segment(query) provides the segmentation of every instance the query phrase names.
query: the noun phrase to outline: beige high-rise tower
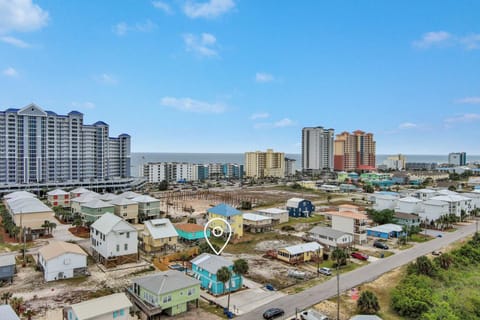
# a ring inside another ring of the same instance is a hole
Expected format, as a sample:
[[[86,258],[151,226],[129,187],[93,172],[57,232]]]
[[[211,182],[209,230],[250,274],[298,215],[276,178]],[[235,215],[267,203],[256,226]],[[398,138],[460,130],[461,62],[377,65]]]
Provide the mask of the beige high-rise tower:
[[[273,149],[267,149],[267,152],[258,151],[245,153],[245,167],[246,177],[260,178],[267,177],[276,177],[283,178],[285,175],[285,153],[281,152],[274,152]]]

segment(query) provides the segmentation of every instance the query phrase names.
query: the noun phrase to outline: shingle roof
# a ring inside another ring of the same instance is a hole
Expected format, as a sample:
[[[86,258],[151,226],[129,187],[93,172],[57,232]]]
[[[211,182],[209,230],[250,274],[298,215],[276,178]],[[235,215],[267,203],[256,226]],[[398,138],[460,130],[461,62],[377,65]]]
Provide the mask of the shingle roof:
[[[152,237],[152,238],[157,239],[169,237],[173,237],[178,236],[178,234],[173,225],[169,219],[163,218],[165,219],[156,219],[145,221],[144,224],[148,230],[148,231]]]
[[[414,214],[405,213],[401,212],[395,212],[394,217],[400,219],[419,219],[419,216]]]
[[[200,281],[188,276],[181,272],[174,270],[169,270],[164,272],[159,272],[152,275],[140,278],[134,279],[133,282],[153,293],[160,295],[166,294],[175,291],[182,289],[188,288],[200,284]]]
[[[78,245],[71,243],[59,241],[53,241],[39,249],[39,254],[47,261],[66,253],[72,253],[87,256],[87,255]]]
[[[0,311],[1,319],[4,320],[20,320],[20,319],[14,311],[11,306],[7,304],[8,305],[0,305]]]
[[[216,274],[219,269],[223,267],[229,267],[233,265],[234,264],[230,261],[220,256],[210,254],[206,253],[203,253],[197,257],[192,260],[191,259],[191,263],[196,265],[201,268],[209,272],[209,273]]]
[[[125,221],[121,218],[112,213],[106,213],[103,215],[90,226],[104,234],[108,234],[109,232],[113,230],[117,232],[136,232],[136,229],[132,225]]]
[[[316,242],[307,242],[309,243],[304,243],[287,247],[283,248],[282,249],[288,252],[293,255],[294,255],[306,252],[314,252],[324,247]]]
[[[224,203],[222,203],[214,207],[207,209],[207,212],[220,215],[227,217],[231,216],[240,215],[242,214],[242,212]]]
[[[41,201],[36,198],[26,197],[28,198],[16,198],[7,200],[7,204],[10,209],[11,213],[16,214],[25,214],[41,212],[53,212],[51,208],[50,208]]]
[[[131,199],[141,196],[141,194],[131,191],[126,191],[128,192],[124,192],[118,196],[120,197],[128,199]]]
[[[70,200],[73,202],[81,203],[85,203],[98,199],[100,195],[98,193],[90,191],[83,193],[79,196]]]
[[[335,211],[330,211],[323,213],[326,215],[338,216],[355,219],[363,220],[367,220],[368,218],[369,217],[365,214],[356,212],[348,211],[341,211],[343,212]]]
[[[131,308],[132,304],[124,293],[118,293],[110,295],[90,300],[85,301],[71,306],[75,314],[79,320],[85,320],[92,319],[97,317],[108,313],[110,314],[114,311],[127,308]]]
[[[76,188],[70,191],[72,193],[82,193],[91,192],[91,191],[83,187],[80,187]]]
[[[402,231],[402,227],[401,225],[393,224],[385,224],[377,226],[368,228],[366,229],[372,231],[385,233],[396,232],[400,232]]]
[[[118,195],[111,193],[106,193],[102,194],[97,198],[103,201],[109,201],[113,200],[118,197]]]
[[[322,235],[336,239],[338,239],[348,233],[346,233],[342,231],[334,229],[327,227],[320,226],[316,226],[309,231],[309,233],[314,234]]]

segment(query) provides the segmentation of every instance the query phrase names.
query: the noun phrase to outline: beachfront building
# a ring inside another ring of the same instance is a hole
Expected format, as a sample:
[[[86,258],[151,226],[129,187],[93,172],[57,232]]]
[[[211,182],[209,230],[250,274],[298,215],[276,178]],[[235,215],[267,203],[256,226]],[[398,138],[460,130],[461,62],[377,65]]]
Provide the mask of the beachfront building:
[[[54,207],[58,206],[63,207],[70,207],[70,193],[67,192],[61,189],[56,189],[51,191],[47,192],[47,200],[50,205]]]
[[[320,126],[316,127],[306,127],[302,129],[302,170],[307,173],[318,173],[324,170],[332,171],[334,167],[334,129],[325,129]]]
[[[265,209],[260,209],[256,211],[258,214],[272,218],[272,222],[274,225],[288,222],[289,220],[289,214],[287,210],[278,208],[269,208]]]
[[[397,204],[395,208],[395,211],[412,214],[417,214],[423,209],[422,207],[422,203],[423,201],[415,197],[410,196],[408,197],[401,198],[397,200]]]
[[[255,178],[272,177],[285,178],[285,154],[282,152],[274,152],[273,149],[267,149],[266,152],[257,151],[253,152],[245,152],[245,167],[246,177]]]
[[[108,179],[130,177],[130,135],[122,134],[117,137],[109,137],[109,127],[106,123],[99,121],[91,125],[84,125],[83,120],[83,114],[77,111],[72,111],[65,115],[58,115],[54,112],[44,110],[33,103],[21,109],[11,108],[0,112],[0,158],[0,184],[30,184],[63,181],[78,182],[89,179],[104,181]]]
[[[169,219],[152,219],[144,222],[145,227],[141,235],[140,244],[144,251],[148,253],[153,253],[162,251],[175,250],[176,246],[178,242],[178,233],[173,225]]]
[[[430,222],[434,221],[438,219],[442,216],[448,215],[450,211],[449,203],[442,201],[431,199],[423,202],[422,204],[423,210],[419,214],[422,221]]]
[[[375,192],[370,198],[370,199],[373,203],[373,209],[377,211],[381,211],[386,209],[393,210],[397,206],[397,202],[400,197],[399,194],[388,192],[387,193],[383,192]]]
[[[126,293],[116,293],[113,294],[94,299],[84,301],[64,308],[63,311],[63,319],[68,320],[130,320],[130,311],[133,305],[125,294]]]
[[[296,160],[294,159],[285,157],[285,177],[291,177],[295,175],[295,164]]]
[[[303,263],[311,261],[315,259],[321,259],[323,255],[323,246],[316,242],[308,242],[300,244],[286,247],[282,248],[277,251],[277,259],[286,262],[290,264],[294,264]]]
[[[81,214],[83,220],[87,223],[93,223],[104,214],[108,212],[113,213],[114,211],[114,206],[106,202],[97,199],[81,204],[81,210],[80,214]]]
[[[255,233],[262,233],[267,231],[271,231],[273,226],[272,219],[271,217],[261,215],[252,213],[244,213],[243,218],[244,230],[248,232]]]
[[[118,265],[138,261],[138,232],[132,225],[118,216],[112,213],[105,213],[90,226],[90,234],[92,255],[98,262],[103,264],[107,267],[113,267]]]
[[[412,214],[400,212],[395,212],[394,219],[395,217],[395,222],[400,225],[406,226],[410,228],[411,227],[420,227],[421,221],[420,215],[418,214]]]
[[[160,217],[160,200],[150,196],[146,195],[141,195],[130,199],[138,204],[138,223],[141,223],[147,220],[155,219]]]
[[[46,282],[76,277],[85,275],[87,268],[87,254],[76,244],[59,241],[52,241],[47,245],[40,248],[38,252],[38,264],[41,268]]]
[[[218,218],[226,220],[231,226],[232,239],[240,239],[243,235],[243,213],[240,211],[224,203],[222,203],[214,207],[207,209],[207,215],[208,221]],[[227,236],[228,228],[223,221],[215,220],[209,224],[209,228],[212,230],[219,226],[224,232],[224,236]]]
[[[372,133],[366,133],[360,130],[356,130],[351,134],[347,132],[344,132],[336,136],[334,144],[334,168],[338,171],[375,170],[376,166],[375,167],[376,144]]]
[[[288,212],[290,217],[308,217],[312,216],[313,212],[315,211],[315,207],[310,200],[303,199],[299,198],[292,198],[287,201],[286,205],[286,209]]]
[[[206,290],[210,293],[216,296],[229,292],[232,292],[236,291],[242,287],[242,276],[233,272],[233,263],[221,256],[205,253],[204,253],[191,260],[193,277],[200,280],[202,288]],[[231,280],[225,285],[217,279],[217,271],[223,267],[227,267],[232,274]]]

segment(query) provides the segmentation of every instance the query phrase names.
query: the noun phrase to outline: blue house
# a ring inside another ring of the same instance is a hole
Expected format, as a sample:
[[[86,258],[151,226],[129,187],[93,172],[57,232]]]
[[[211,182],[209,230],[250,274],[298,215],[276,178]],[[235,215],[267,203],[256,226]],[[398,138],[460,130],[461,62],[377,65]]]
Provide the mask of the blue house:
[[[286,208],[289,213],[290,218],[291,217],[310,217],[315,210],[315,206],[313,205],[311,201],[299,198],[292,198],[287,201]]]
[[[381,225],[374,227],[368,228],[367,231],[367,236],[377,237],[382,239],[397,238],[404,236],[403,228],[401,225],[393,224],[383,224],[385,225]]]
[[[16,270],[16,266],[15,255],[7,255],[3,256],[0,256],[0,281],[6,281],[13,282],[13,278],[15,274]]]
[[[206,253],[204,253],[191,260],[192,266],[193,277],[201,281],[201,287],[205,289],[210,293],[214,295],[218,295],[239,290],[242,286],[242,279],[241,275],[233,273],[233,263],[223,257]],[[217,280],[216,273],[223,267],[227,267],[232,273],[231,281],[224,287],[223,283]]]
[[[200,225],[191,223],[185,223],[181,224],[176,224],[175,227],[180,239],[190,241],[204,240],[204,229],[205,228]],[[206,236],[210,238],[210,229],[206,229]]]

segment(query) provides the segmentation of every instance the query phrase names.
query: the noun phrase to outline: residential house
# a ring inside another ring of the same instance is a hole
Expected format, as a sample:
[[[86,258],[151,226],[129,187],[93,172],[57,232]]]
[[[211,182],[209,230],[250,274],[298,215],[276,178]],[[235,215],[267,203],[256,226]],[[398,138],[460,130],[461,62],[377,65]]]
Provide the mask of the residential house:
[[[165,313],[170,316],[175,316],[188,310],[188,304],[194,302],[198,308],[200,293],[200,281],[188,276],[181,272],[173,270],[168,271],[155,273],[155,274],[139,278],[133,280],[131,286],[127,291],[135,305],[135,308],[140,310],[149,320],[153,320],[160,319],[160,314]]]
[[[56,206],[65,207],[70,207],[70,193],[67,192],[61,189],[56,189],[51,191],[47,192],[47,199],[48,203],[54,207]]]
[[[238,290],[242,287],[242,276],[233,272],[233,263],[221,256],[205,253],[204,253],[191,260],[193,277],[200,280],[202,289],[203,288],[213,295],[219,295],[230,291],[231,292]],[[226,267],[231,271],[232,275],[231,280],[224,287],[224,283],[218,281],[216,274],[221,267]]]
[[[429,200],[430,199],[438,195],[438,193],[436,190],[430,189],[418,189],[420,190],[416,190],[413,194],[418,198],[423,201]]]
[[[162,251],[162,250],[166,251],[170,249],[175,249],[178,242],[178,233],[172,224],[169,219],[163,218],[165,219],[157,219],[149,220],[144,222],[145,227],[141,235],[141,248],[148,253]]]
[[[114,213],[118,216],[130,223],[134,224],[138,223],[138,203],[130,199],[121,197],[118,197],[108,202],[114,206]]]
[[[84,275],[87,269],[87,254],[76,244],[58,241],[52,241],[47,245],[40,248],[38,252],[38,264],[43,270],[45,282],[75,277]]]
[[[130,311],[133,305],[128,298],[125,293],[116,293],[113,294],[81,302],[64,308],[63,313],[63,320],[130,320]]]
[[[23,191],[16,191],[8,194],[3,197],[4,200],[8,200],[22,198],[36,198],[38,197],[34,194],[30,192],[22,190]]]
[[[121,264],[138,261],[138,232],[132,225],[118,216],[112,213],[106,213],[90,226],[90,232],[92,255],[96,260],[108,267],[112,267]]]
[[[373,227],[371,227],[367,228],[367,236],[375,237],[385,239],[394,238],[398,238],[404,235],[403,228],[401,225],[393,224],[382,224],[384,225],[380,225]]]
[[[83,187],[79,187],[70,191],[70,198],[73,199],[82,196],[84,194],[93,192]]]
[[[97,197],[98,199],[107,202],[109,202],[119,197],[118,195],[111,193],[103,193]]]
[[[271,217],[272,219],[272,223],[275,225],[288,222],[289,220],[289,215],[287,210],[278,208],[269,208],[265,209],[261,209],[256,211],[258,212],[255,212],[264,216]]]
[[[352,246],[353,242],[353,235],[346,233],[342,231],[333,229],[328,227],[316,226],[309,231],[307,237],[309,240],[313,240],[319,243],[324,246],[327,250],[331,250],[337,248],[337,247],[344,248]]]
[[[253,233],[261,233],[267,231],[271,231],[273,226],[272,219],[273,218],[262,215],[251,213],[244,213],[243,216],[243,222],[245,231],[247,231]]]
[[[418,198],[409,196],[410,197],[406,197],[398,199],[395,211],[412,214],[418,214],[422,209],[422,205],[421,205],[423,201]]]
[[[316,242],[310,242],[286,247],[282,248],[277,251],[277,259],[291,264],[296,264],[301,263],[308,262],[315,259],[321,259],[323,256],[323,246]]]
[[[113,205],[97,199],[81,204],[81,212],[82,218],[85,222],[90,223],[94,222],[104,214],[108,212],[114,213],[114,207]]]
[[[208,221],[219,218],[227,221],[231,225],[232,239],[240,239],[243,235],[243,213],[240,211],[224,203],[222,203],[214,207],[207,209]],[[215,220],[209,224],[209,228],[213,230],[216,227],[221,227],[224,231],[224,235],[227,236],[227,231],[229,230],[225,223],[219,220]]]
[[[431,200],[440,201],[448,204],[449,214],[454,214],[458,217],[460,217],[463,210],[465,214],[469,214],[473,209],[472,203],[472,199],[467,197],[462,196],[458,194],[452,194],[448,195],[442,195],[436,196],[431,198]]]
[[[15,274],[16,270],[16,266],[15,255],[9,254],[5,255],[1,255],[0,258],[0,281],[8,281],[11,283],[13,282],[13,278]]]
[[[30,231],[28,235],[29,238],[35,239],[44,234],[46,230],[41,226],[47,221],[54,222],[54,211],[41,201],[35,197],[14,197],[3,201],[8,212],[12,217],[14,224],[22,230],[25,228]]]
[[[141,223],[146,220],[155,219],[160,217],[160,200],[147,195],[143,195],[130,199],[138,203],[138,222]]]
[[[339,206],[339,211],[330,211],[323,213],[331,223],[331,228],[338,230],[354,235],[354,242],[357,244],[362,244],[366,243],[367,239],[366,230],[368,226],[369,222],[368,216],[364,212],[360,212],[358,207],[354,206]]]
[[[431,222],[436,220],[440,218],[441,216],[448,215],[450,211],[449,207],[449,203],[442,201],[430,199],[431,200],[427,200],[422,203],[423,210],[419,213],[419,215],[422,221]]]
[[[396,207],[397,203],[397,202],[400,197],[398,194],[384,193],[380,192],[378,193],[374,193],[371,197],[372,202],[373,200],[373,209],[379,211],[387,209],[392,210]]]
[[[410,228],[411,227],[419,227],[421,222],[420,216],[419,215],[406,213],[400,212],[395,212],[395,216],[394,217],[397,224],[406,226]]]
[[[99,199],[100,195],[100,194],[97,193],[92,191],[87,191],[89,192],[84,193],[77,197],[71,199],[71,211],[73,214],[77,213],[81,214],[81,206],[86,203]]]
[[[127,199],[133,199],[137,197],[141,196],[141,194],[131,191],[127,191],[122,193],[119,195],[119,197]]]
[[[2,305],[0,305],[0,311],[1,319],[4,320],[20,320],[20,319],[10,305],[6,304]]]
[[[174,226],[179,236],[180,241],[181,240],[190,241],[199,241],[204,239],[206,234],[206,237],[210,237],[210,229],[208,229],[204,230],[204,227],[200,225],[191,223],[184,223],[182,224],[177,224]]]
[[[289,216],[292,217],[310,217],[315,210],[315,206],[313,205],[311,201],[305,199],[297,198],[292,198],[287,201],[286,206],[287,211],[289,212]]]

